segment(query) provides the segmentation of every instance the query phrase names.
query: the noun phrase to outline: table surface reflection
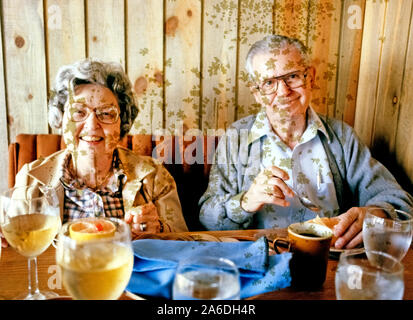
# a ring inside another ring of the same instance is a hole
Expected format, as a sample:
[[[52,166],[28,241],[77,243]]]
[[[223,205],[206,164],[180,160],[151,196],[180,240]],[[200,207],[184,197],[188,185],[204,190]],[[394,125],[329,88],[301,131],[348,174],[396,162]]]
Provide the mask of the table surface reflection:
[[[11,299],[23,293],[27,292],[27,259],[17,253],[11,248],[2,248],[0,263],[0,297],[4,299]],[[335,259],[329,259],[326,280],[322,288],[314,291],[304,291],[288,288],[262,294],[248,298],[248,300],[330,300],[336,299],[334,279],[338,261]],[[254,240],[264,235],[271,240],[277,237],[286,237],[286,229],[266,229],[264,230],[205,231],[181,233],[159,234],[155,236],[162,238],[187,238],[195,235],[201,235],[212,236],[221,239]],[[55,260],[55,248],[51,245],[45,252],[38,257],[38,266],[39,286],[40,290],[53,291],[62,296],[68,296],[60,281]],[[413,251],[411,247],[404,259],[403,258],[405,287],[404,300],[413,300]]]

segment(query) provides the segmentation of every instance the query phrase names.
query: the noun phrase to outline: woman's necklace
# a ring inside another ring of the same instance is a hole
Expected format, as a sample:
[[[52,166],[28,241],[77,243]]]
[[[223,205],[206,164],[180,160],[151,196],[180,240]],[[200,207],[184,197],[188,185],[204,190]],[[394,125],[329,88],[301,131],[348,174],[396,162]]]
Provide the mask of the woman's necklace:
[[[104,178],[100,181],[98,180],[100,179],[96,179],[97,181],[96,188],[94,189],[98,189],[99,185],[100,187],[105,186],[106,186],[108,181],[109,181],[109,179],[113,174],[113,166],[111,166],[108,172]]]

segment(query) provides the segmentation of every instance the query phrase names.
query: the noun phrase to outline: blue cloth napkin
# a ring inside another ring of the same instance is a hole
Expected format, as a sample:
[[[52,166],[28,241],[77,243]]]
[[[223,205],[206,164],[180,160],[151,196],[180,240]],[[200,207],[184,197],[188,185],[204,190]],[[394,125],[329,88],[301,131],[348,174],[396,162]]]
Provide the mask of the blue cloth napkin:
[[[232,260],[239,270],[241,283],[241,299],[259,294],[284,288],[290,286],[291,280],[289,265],[292,254],[288,253],[279,254],[272,256],[268,256],[268,243],[266,238],[262,237],[256,241],[227,242],[179,241],[150,239],[133,240],[134,260],[133,272],[126,290],[139,294],[162,297],[170,299],[172,295],[172,287],[175,273],[179,260],[197,256],[207,256],[222,257]]]

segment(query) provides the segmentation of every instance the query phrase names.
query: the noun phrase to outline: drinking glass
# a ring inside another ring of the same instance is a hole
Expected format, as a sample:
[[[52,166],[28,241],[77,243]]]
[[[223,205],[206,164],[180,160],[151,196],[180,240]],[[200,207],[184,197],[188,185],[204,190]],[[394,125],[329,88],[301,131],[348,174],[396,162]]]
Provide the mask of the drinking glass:
[[[367,251],[368,255],[374,259],[368,259],[366,253],[341,253],[335,277],[335,284],[336,298],[339,300],[402,300],[404,292],[404,279],[403,275],[404,269],[402,263],[392,256],[383,252],[373,251]]]
[[[57,297],[56,293],[44,291],[40,292],[38,287],[37,264],[37,257],[49,247],[58,232],[61,225],[59,203],[55,190],[50,187],[44,186],[25,186],[8,189],[1,197],[0,223],[3,234],[10,246],[20,254],[28,258],[28,294],[23,296],[16,297],[16,299],[35,300],[42,300]]]
[[[131,243],[131,235],[129,226],[122,220],[114,218],[105,217],[107,218],[88,218],[73,220],[63,225],[58,237],[56,253],[56,260],[62,272],[62,279],[64,287],[74,300],[113,300],[117,299],[121,296],[129,281],[133,267],[133,253]],[[81,238],[72,236],[71,225],[77,224],[92,225],[97,225],[103,221],[107,221],[114,226],[113,234],[103,237],[97,233],[95,237],[87,237],[87,233],[83,234]]]
[[[407,213],[400,210],[393,209],[391,213],[388,209],[378,208],[369,208],[366,214],[363,223],[363,238],[364,246],[367,251],[381,251],[390,254],[400,261],[404,258],[409,248],[412,241],[413,231],[413,221],[412,216]],[[391,216],[395,217],[394,219],[380,218],[374,214],[379,212],[384,212]]]
[[[173,300],[240,300],[240,282],[238,269],[232,261],[224,258],[204,256],[205,257],[194,257],[180,261],[176,272],[173,287]]]

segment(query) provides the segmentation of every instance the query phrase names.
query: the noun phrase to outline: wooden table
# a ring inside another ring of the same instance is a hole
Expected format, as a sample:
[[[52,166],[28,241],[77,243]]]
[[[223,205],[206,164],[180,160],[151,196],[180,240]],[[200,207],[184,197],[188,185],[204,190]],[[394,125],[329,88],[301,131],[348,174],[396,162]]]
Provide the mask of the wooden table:
[[[11,299],[27,291],[27,259],[15,252],[11,247],[3,248],[0,261],[0,297],[7,299]],[[248,299],[251,300],[332,300],[336,299],[334,279],[337,266],[337,260],[329,259],[328,268],[326,280],[322,288],[316,291],[299,291],[289,288],[258,295]],[[40,290],[53,291],[66,297],[67,293],[57,279],[56,273],[57,269],[55,259],[55,247],[51,247],[38,257],[38,264],[39,286]],[[277,237],[286,237],[286,229],[274,229],[272,230],[215,231],[194,232],[170,234],[158,234],[158,238],[183,237],[202,235],[212,236],[221,239],[230,238],[234,238],[244,240],[254,240],[265,234],[270,239]],[[405,287],[404,300],[413,300],[413,249],[410,249],[408,253],[402,262],[405,268],[404,274]]]

